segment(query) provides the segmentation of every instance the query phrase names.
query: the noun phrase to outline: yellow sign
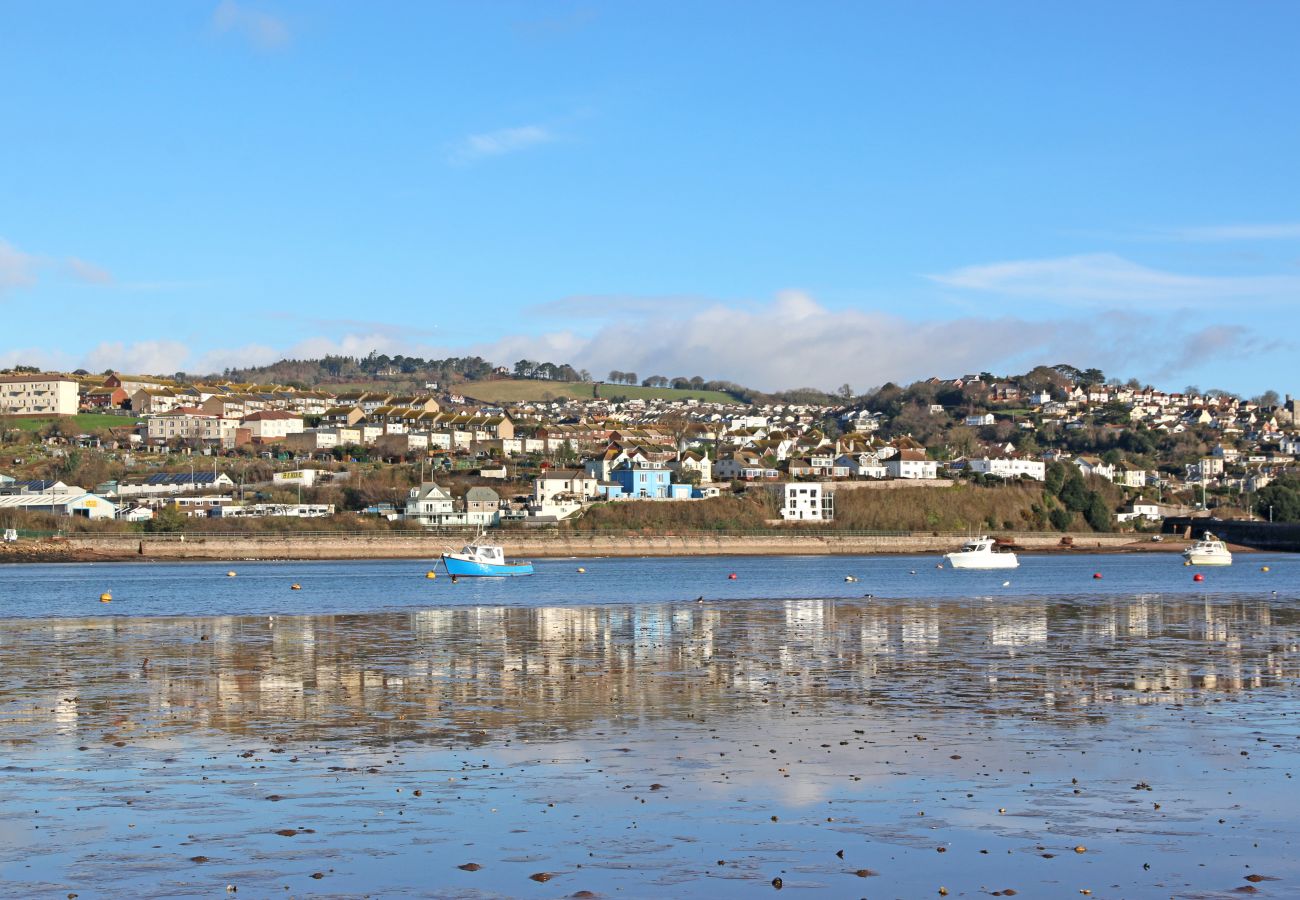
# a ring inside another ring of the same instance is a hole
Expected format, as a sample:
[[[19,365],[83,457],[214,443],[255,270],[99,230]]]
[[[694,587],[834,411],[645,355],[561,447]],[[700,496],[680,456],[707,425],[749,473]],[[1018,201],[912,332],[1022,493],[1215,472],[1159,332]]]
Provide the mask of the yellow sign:
[[[89,499],[85,501],[85,507],[93,507],[97,506],[97,500]]]

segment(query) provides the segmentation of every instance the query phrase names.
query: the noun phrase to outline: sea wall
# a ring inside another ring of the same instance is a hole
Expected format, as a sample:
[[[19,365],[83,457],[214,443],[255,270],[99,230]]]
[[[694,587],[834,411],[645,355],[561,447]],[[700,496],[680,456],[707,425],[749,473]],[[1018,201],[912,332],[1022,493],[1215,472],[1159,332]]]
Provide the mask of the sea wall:
[[[307,535],[145,535],[78,535],[16,545],[12,555],[0,552],[0,560],[27,561],[38,559],[128,560],[133,559],[344,559],[433,558],[448,548],[458,548],[464,538],[433,534],[423,535],[371,533],[337,534],[322,533]],[[888,535],[819,533],[815,534],[704,535],[640,534],[589,535],[552,533],[494,535],[512,559],[602,556],[773,555],[887,554],[892,553],[942,553],[958,548],[962,535],[904,534]],[[1089,534],[1072,536],[1074,551],[1105,551],[1171,548],[1128,535]],[[1062,550],[1061,534],[1050,533],[1000,535],[1024,550]]]
[[[1207,530],[1230,544],[1240,545],[1262,550],[1292,552],[1300,552],[1300,524],[1290,523],[1273,523],[1258,521],[1223,521],[1207,518],[1178,517],[1165,519],[1164,530],[1171,534],[1199,540]]]

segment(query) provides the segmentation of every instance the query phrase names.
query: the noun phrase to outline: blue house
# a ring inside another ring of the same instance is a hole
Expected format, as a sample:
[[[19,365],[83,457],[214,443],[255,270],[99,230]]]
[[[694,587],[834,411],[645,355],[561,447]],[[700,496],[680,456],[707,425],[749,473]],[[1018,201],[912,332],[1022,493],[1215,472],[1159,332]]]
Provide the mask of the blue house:
[[[672,472],[659,463],[629,462],[621,465],[610,472],[610,481],[619,487],[607,490],[607,496],[631,499],[689,499],[691,495],[691,486],[687,484],[675,485],[671,482]]]

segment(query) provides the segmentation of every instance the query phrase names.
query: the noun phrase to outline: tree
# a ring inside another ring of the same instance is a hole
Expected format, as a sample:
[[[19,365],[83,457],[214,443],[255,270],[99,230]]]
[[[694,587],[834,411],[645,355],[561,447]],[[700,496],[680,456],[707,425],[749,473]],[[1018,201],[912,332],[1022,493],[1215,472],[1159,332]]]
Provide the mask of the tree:
[[[626,376],[623,372],[616,370],[610,370],[607,380],[612,383],[622,383]]]
[[[1292,479],[1281,479],[1263,488],[1256,494],[1256,513],[1262,518],[1278,522],[1300,522],[1300,480]]]
[[[1059,494],[1062,503],[1069,509],[1082,512],[1088,508],[1091,498],[1081,473],[1077,468],[1072,468],[1066,477]]]
[[[851,385],[846,382],[839,387],[836,391],[837,396],[846,402],[851,401],[854,395]]]
[[[537,363],[533,361],[525,359],[521,359],[514,364],[514,373],[517,377],[524,378],[532,376],[537,365]]]
[[[1280,405],[1281,399],[1277,391],[1269,389],[1251,400],[1260,407],[1275,407]]]
[[[174,505],[168,505],[157,511],[152,519],[148,520],[145,524],[145,531],[153,533],[171,533],[183,531],[186,521],[186,516]]]
[[[1100,493],[1090,491],[1090,498],[1085,513],[1085,517],[1092,528],[1099,532],[1107,532],[1111,530],[1112,519],[1110,510]]]
[[[625,384],[634,385],[638,383],[638,375],[634,372],[628,372],[623,374]]]
[[[1060,507],[1055,507],[1050,511],[1049,518],[1053,528],[1059,531],[1063,531],[1068,530],[1073,520],[1073,514],[1070,510]]]

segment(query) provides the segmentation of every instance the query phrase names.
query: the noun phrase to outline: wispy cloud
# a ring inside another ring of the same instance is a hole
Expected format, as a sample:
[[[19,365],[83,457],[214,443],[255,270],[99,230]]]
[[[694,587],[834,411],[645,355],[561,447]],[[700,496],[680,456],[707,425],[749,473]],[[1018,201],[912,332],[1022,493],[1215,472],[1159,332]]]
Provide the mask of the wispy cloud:
[[[68,257],[65,261],[65,269],[75,279],[88,284],[106,286],[115,283],[112,273],[102,267],[75,257]]]
[[[487,158],[509,154],[554,141],[556,135],[548,128],[541,125],[526,125],[470,135],[452,144],[448,149],[448,161],[457,164],[465,164]]]
[[[6,241],[0,238],[0,298],[4,297],[12,289],[30,286],[36,283],[38,262],[37,258],[21,251]]]
[[[947,273],[925,276],[931,280],[949,287],[1076,305],[1119,305],[1137,302],[1170,306],[1214,306],[1226,301],[1250,301],[1258,303],[1278,303],[1293,302],[1300,297],[1300,277],[1288,275],[1242,276],[1231,277],[1186,275],[1140,265],[1115,254],[1101,253],[1048,259],[1011,261],[965,267]]]
[[[210,24],[218,34],[240,36],[258,49],[267,50],[277,49],[288,44],[291,38],[289,28],[283,20],[270,14],[230,0],[222,0],[213,11]]]
[[[1172,241],[1203,242],[1263,241],[1274,240],[1300,240],[1300,222],[1236,224],[1159,229],[1152,232],[1152,236]]]

